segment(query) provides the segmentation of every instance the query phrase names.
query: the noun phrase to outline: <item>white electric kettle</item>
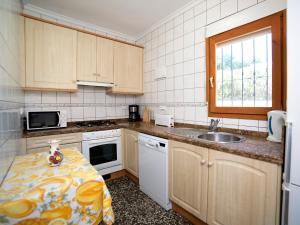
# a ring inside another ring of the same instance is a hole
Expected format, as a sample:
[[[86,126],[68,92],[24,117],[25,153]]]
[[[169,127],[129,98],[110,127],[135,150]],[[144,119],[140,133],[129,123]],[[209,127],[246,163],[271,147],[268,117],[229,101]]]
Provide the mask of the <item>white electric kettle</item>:
[[[268,116],[268,134],[267,140],[275,142],[281,142],[282,138],[282,127],[284,126],[286,118],[286,113],[285,111],[276,110],[268,112],[267,116]]]

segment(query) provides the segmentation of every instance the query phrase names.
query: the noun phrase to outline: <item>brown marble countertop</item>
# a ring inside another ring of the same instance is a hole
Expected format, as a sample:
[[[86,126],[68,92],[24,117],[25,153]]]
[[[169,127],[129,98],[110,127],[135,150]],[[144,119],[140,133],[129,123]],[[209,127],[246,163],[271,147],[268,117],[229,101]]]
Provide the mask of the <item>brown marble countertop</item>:
[[[156,136],[167,139],[172,140],[178,141],[212,149],[220,151],[234,154],[264,161],[272,163],[281,164],[283,163],[283,144],[277,143],[267,141],[265,137],[254,136],[248,135],[243,135],[246,139],[245,141],[238,143],[217,143],[190,137],[185,136],[174,132],[174,128],[171,128],[156,126],[154,124],[150,124],[141,122],[121,122],[114,125],[107,127],[89,127],[79,128],[73,125],[69,126],[66,128],[55,129],[49,130],[24,132],[23,137],[26,138],[71,133],[84,132],[88,132],[121,128],[125,128],[150,135]]]

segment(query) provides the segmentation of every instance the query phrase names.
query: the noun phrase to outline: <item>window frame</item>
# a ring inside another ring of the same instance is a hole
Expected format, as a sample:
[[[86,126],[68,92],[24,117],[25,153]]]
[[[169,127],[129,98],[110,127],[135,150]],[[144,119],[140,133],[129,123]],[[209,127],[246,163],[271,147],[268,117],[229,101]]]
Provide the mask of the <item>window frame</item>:
[[[244,119],[267,119],[267,112],[272,110],[285,108],[285,103],[282,102],[285,98],[283,92],[286,88],[282,87],[285,83],[285,68],[284,70],[285,46],[285,25],[285,11],[283,11],[272,15],[238,27],[210,37],[206,38],[206,93],[208,105],[208,116],[211,117],[237,118]],[[271,28],[272,38],[272,107],[220,107],[216,106],[216,47],[218,43],[224,42],[250,34],[267,28]],[[213,77],[213,87],[210,86],[210,77]]]

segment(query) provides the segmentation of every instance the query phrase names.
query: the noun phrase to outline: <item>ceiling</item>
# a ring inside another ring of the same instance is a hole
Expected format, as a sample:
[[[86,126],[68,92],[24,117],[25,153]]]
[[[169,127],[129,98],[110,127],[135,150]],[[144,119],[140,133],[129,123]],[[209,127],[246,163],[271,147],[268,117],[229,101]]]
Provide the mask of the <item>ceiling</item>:
[[[153,25],[173,12],[194,0],[83,0],[24,0],[25,5],[30,4],[66,16],[88,23],[94,24],[101,27],[125,34],[129,36],[136,37],[143,33]]]

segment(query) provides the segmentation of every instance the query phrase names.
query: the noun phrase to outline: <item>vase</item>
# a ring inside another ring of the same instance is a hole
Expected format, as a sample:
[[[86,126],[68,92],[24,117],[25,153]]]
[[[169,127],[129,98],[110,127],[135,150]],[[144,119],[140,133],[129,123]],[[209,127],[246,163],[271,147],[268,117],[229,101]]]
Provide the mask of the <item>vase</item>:
[[[63,159],[63,155],[61,151],[59,143],[61,141],[57,140],[51,140],[50,142],[49,140],[50,148],[50,149],[48,153],[47,159],[49,166],[59,166],[61,163]]]

